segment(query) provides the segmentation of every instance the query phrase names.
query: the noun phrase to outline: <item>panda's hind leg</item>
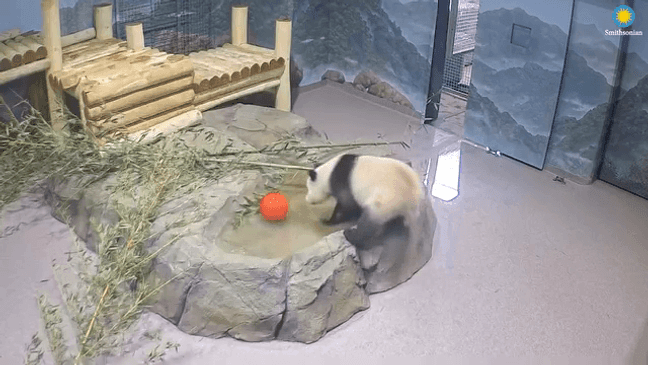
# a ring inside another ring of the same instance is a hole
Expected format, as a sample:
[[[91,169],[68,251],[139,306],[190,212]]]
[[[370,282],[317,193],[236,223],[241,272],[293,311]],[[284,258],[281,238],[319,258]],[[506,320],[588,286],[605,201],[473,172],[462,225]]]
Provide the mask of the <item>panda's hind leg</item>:
[[[361,215],[355,227],[344,231],[344,234],[347,240],[358,247],[363,248],[377,237],[384,233],[385,225],[374,219],[367,213]]]
[[[323,223],[327,225],[336,225],[342,223],[349,222],[357,219],[361,216],[361,211],[360,207],[346,204],[342,204],[339,202],[337,202],[331,217],[327,220],[324,220]]]

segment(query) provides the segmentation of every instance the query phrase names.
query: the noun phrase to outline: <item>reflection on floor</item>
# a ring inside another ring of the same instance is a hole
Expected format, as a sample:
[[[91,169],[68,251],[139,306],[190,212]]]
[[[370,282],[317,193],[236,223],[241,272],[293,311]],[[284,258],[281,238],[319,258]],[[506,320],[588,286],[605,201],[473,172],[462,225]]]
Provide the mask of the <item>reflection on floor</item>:
[[[454,134],[463,138],[465,113],[467,104],[466,96],[455,92],[447,91],[444,90],[441,95],[441,103],[439,109],[439,118],[431,124],[437,128]]]

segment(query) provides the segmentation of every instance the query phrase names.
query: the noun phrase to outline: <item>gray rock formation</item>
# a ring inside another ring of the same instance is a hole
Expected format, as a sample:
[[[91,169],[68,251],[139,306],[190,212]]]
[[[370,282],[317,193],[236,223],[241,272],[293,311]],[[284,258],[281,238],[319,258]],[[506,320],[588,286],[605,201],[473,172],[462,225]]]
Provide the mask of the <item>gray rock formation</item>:
[[[151,236],[145,248],[149,253],[161,250],[152,263],[151,285],[157,286],[168,281],[157,294],[150,310],[164,317],[187,333],[212,337],[228,336],[247,341],[262,341],[276,339],[309,343],[318,340],[329,330],[348,320],[354,314],[369,307],[368,293],[386,290],[408,279],[430,259],[436,220],[429,201],[419,223],[420,229],[410,235],[415,238],[404,241],[402,237],[391,237],[376,245],[374,250],[358,250],[346,240],[342,231],[337,231],[287,257],[265,258],[233,252],[221,243],[233,222],[235,211],[245,196],[260,189],[264,179],[257,171],[247,171],[209,184],[189,194],[179,194],[163,204],[151,226]],[[204,113],[203,130],[185,131],[181,138],[188,144],[209,151],[218,150],[221,143],[232,143],[235,148],[262,148],[275,141],[286,131],[313,143],[321,143],[324,139],[300,117],[273,109],[244,105],[233,107]],[[108,205],[111,184],[115,182],[116,176],[111,175],[84,188],[89,179],[49,180],[45,195],[57,218],[68,222],[90,250],[97,251],[99,236],[91,220],[106,225],[115,225],[119,219],[113,207]],[[227,136],[216,141],[207,137],[209,133]],[[180,226],[183,220],[190,224]]]
[[[380,82],[370,86],[367,93],[386,99],[390,100],[395,103],[406,106],[413,109],[413,106],[405,96],[395,89],[389,84],[385,82]]]
[[[286,311],[278,338],[286,340],[299,341],[309,343],[321,338],[327,331],[345,322],[357,311],[367,309],[369,305],[368,293],[364,290],[365,282],[364,277],[354,250],[344,238],[341,230],[326,237],[316,245],[310,247],[293,254],[289,269]]]
[[[366,91],[371,94],[389,100],[393,102],[407,107],[414,110],[414,108],[410,101],[401,93],[389,84],[381,80],[374,72],[369,70],[370,71],[364,71],[357,75],[353,82],[354,87],[362,91]]]
[[[373,85],[378,83],[382,81],[376,73],[370,70],[368,71],[364,71],[358,74],[354,80],[353,85],[361,91],[365,91]]]
[[[345,78],[343,74],[339,71],[333,70],[328,70],[322,75],[321,80],[329,80],[344,84]]]
[[[294,87],[298,87],[301,82],[303,78],[303,71],[299,66],[294,57],[290,57],[290,76],[291,86]]]

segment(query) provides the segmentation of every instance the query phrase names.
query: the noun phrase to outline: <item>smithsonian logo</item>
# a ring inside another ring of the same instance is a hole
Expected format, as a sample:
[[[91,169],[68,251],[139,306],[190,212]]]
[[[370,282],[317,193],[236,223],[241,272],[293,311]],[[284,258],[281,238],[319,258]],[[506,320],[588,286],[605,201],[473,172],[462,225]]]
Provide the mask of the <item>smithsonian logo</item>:
[[[630,26],[634,22],[635,18],[635,13],[633,9],[628,6],[624,5],[620,5],[614,9],[613,16],[614,23],[620,28],[626,28]],[[605,35],[617,36],[624,35],[642,35],[642,31],[638,31],[632,30],[628,31],[620,29],[609,31],[611,30],[605,30]]]

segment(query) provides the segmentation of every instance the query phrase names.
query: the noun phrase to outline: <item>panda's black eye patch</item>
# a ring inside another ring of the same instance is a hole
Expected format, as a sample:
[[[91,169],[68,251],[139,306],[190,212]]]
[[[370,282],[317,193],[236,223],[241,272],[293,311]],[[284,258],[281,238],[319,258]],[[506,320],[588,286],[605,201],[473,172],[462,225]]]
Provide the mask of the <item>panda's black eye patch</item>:
[[[315,181],[317,177],[317,174],[315,170],[310,170],[309,172],[309,176],[312,181]]]

